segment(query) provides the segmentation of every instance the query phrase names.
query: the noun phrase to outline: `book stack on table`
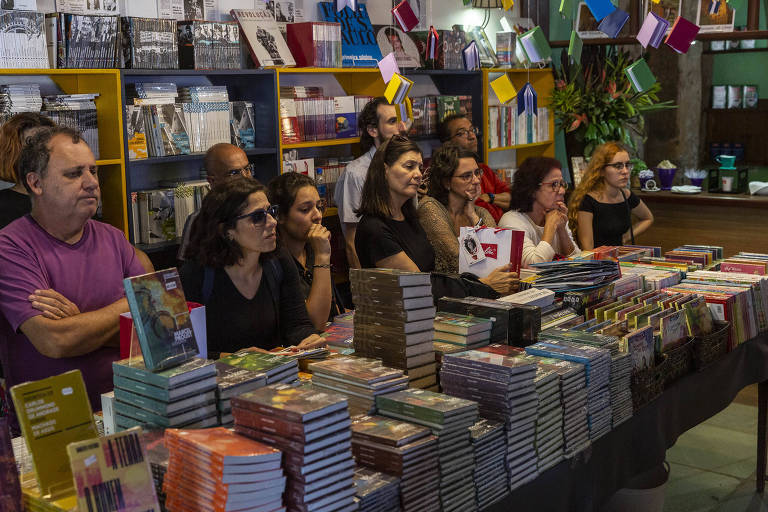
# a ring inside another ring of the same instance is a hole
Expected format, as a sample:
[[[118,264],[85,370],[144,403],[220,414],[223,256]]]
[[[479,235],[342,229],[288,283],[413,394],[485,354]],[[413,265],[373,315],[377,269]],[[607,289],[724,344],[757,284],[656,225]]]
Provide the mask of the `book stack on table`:
[[[476,492],[477,506],[481,510],[496,502],[508,493],[508,487],[506,465],[506,437],[504,423],[486,419],[480,419],[470,428],[471,438],[475,456],[475,468],[474,477]]]
[[[563,408],[560,390],[559,376],[553,371],[538,365],[535,381],[538,400],[538,411],[536,433],[536,450],[538,459],[537,468],[540,473],[560,462],[563,458]]]
[[[267,376],[263,373],[232,365],[217,360],[215,364],[217,374],[216,378],[217,384],[216,392],[217,408],[219,416],[219,425],[231,426],[234,422],[231,412],[231,398],[249,391],[263,387],[267,384]]]
[[[478,419],[478,406],[476,402],[420,389],[409,389],[404,391],[378,396],[376,400],[380,414],[430,427],[438,439],[440,478],[439,494],[441,506],[440,510],[446,511],[473,510],[475,506],[474,467],[474,453],[472,448],[469,429]]]
[[[170,454],[168,468],[164,482],[166,503],[170,510],[242,510],[256,503],[263,504],[262,510],[281,510],[286,481],[281,464],[282,453],[276,449],[235,433],[222,427],[197,430],[167,429],[166,442]]]
[[[358,466],[364,466],[400,478],[399,504],[404,512],[436,511],[440,509],[439,494],[440,477],[438,463],[438,446],[437,439],[427,427],[382,416],[361,415],[353,417],[352,430],[352,449]]]
[[[220,358],[219,362],[260,373],[265,375],[267,384],[284,383],[291,383],[298,379],[298,374],[299,370],[297,358],[290,357],[283,355],[259,352],[251,352],[244,349],[233,354]]]
[[[465,349],[474,349],[486,346],[490,343],[491,337],[491,330],[493,322],[488,319],[452,313],[445,313],[441,312],[436,315],[434,322],[435,334],[435,341],[457,345]]]
[[[356,306],[354,318],[354,345],[356,354],[365,357],[380,358],[386,366],[401,369],[409,376],[409,387],[436,390],[437,382],[435,356],[433,346],[433,325],[436,311],[433,302],[430,274],[387,269],[350,269],[350,282],[353,300]]]
[[[140,356],[113,362],[114,404],[115,427],[118,431],[137,426],[203,428],[218,425],[216,401],[216,368],[213,361],[197,358],[192,358],[182,364],[166,370],[152,372],[146,369],[144,361]]]
[[[355,500],[358,512],[398,512],[400,509],[399,498],[399,479],[381,472],[376,471],[363,467],[358,467],[355,471],[355,487],[356,489]]]
[[[492,320],[490,342],[523,347],[536,342],[541,326],[540,320],[541,316],[539,307],[475,297],[455,298],[443,297],[438,300],[438,311],[443,312],[454,313],[473,316]]]
[[[354,463],[351,450],[350,419],[347,400],[341,395],[326,392],[308,383],[293,386],[285,384],[273,384],[231,399],[236,432],[284,451],[284,468],[288,477],[286,489],[286,506],[292,510],[355,510]]]
[[[515,348],[499,344],[482,349],[446,356],[441,381],[446,393],[478,401],[482,416],[505,423],[507,443],[507,469],[510,486],[512,490],[536,477],[538,473],[535,443],[538,402],[534,380],[537,368],[534,362],[524,360]]]
[[[408,385],[408,377],[400,370],[383,366],[380,360],[354,357],[341,357],[315,363],[310,366],[313,375],[312,382],[315,387],[337,393],[346,397],[348,401],[351,415],[375,413],[375,396],[405,389]]]

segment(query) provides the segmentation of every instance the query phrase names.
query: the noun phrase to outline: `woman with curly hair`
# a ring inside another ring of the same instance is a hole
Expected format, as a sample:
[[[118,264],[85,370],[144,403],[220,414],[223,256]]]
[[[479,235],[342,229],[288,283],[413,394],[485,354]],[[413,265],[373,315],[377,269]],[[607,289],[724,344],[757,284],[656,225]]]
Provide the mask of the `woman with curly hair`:
[[[576,236],[582,250],[589,250],[603,245],[616,246],[633,243],[635,236],[647,230],[653,224],[653,215],[643,201],[627,189],[632,168],[628,151],[617,142],[607,142],[597,147],[594,151],[581,181],[570,199],[569,224]],[[633,227],[632,223],[633,215],[639,220]]]
[[[446,143],[433,154],[431,162],[428,186],[428,193],[419,204],[418,211],[419,220],[435,252],[435,270],[446,273],[458,273],[459,265],[459,238],[461,227],[482,226],[496,227],[496,223],[489,211],[473,203],[481,193],[481,178],[483,170],[479,168],[474,152],[464,149],[453,143]],[[506,295],[513,292],[517,287],[517,274],[509,271],[510,265],[504,265],[480,280],[501,294]]]
[[[247,178],[236,178],[214,187],[205,198],[192,229],[186,262],[180,273],[186,299],[206,305],[207,338],[210,357],[217,358],[220,352],[231,352],[250,347],[268,350],[282,345],[297,345],[301,348],[309,348],[324,344],[324,340],[318,336],[308,315],[299,284],[299,275],[290,254],[283,250],[276,250],[277,208],[269,204],[265,187],[256,180]]]
[[[548,262],[559,258],[580,255],[579,249],[574,242],[567,224],[568,218],[564,198],[568,185],[563,179],[562,166],[558,160],[547,157],[528,157],[520,166],[514,174],[511,190],[511,211],[504,214],[499,222],[500,226],[525,231],[522,259],[523,266],[527,267],[534,263]]]

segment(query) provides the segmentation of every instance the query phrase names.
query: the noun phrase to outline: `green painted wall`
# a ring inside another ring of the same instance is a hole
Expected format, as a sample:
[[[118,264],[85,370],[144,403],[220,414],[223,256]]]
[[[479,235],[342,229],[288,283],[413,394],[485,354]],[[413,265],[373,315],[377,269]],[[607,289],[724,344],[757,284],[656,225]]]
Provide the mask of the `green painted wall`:
[[[753,52],[741,54],[731,53],[714,56],[713,65],[712,83],[716,85],[731,85],[754,84],[758,85],[758,94],[760,98],[768,98],[768,49],[764,52]],[[746,8],[736,13],[735,26],[746,26]],[[766,30],[766,12],[768,5],[762,4],[760,11],[760,30]],[[768,48],[768,41],[759,39],[756,43],[756,48]]]

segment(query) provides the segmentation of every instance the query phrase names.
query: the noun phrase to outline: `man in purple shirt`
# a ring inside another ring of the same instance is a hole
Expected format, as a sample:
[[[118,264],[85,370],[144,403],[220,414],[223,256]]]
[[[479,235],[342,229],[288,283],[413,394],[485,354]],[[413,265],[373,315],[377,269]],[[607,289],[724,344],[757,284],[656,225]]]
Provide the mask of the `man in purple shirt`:
[[[40,379],[74,369],[81,369],[93,408],[100,411],[100,394],[112,389],[111,362],[119,358],[118,315],[129,310],[122,284],[122,279],[149,271],[146,255],[140,254],[127,242],[122,232],[111,226],[91,219],[98,206],[100,191],[94,154],[76,131],[61,126],[40,130],[24,148],[18,162],[20,180],[28,190],[32,203],[31,213],[13,222],[0,231],[0,357],[8,387],[27,381]]]

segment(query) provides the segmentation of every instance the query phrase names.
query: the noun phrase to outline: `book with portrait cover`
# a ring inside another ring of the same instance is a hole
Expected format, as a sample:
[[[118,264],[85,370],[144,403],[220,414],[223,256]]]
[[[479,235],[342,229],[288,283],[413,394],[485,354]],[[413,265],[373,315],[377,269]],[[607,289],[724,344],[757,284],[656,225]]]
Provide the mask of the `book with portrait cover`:
[[[239,25],[246,40],[255,64],[262,67],[268,66],[291,67],[296,65],[294,58],[272,14],[267,10],[231,9],[230,14]]]
[[[157,512],[161,510],[158,504],[150,468],[140,437],[142,431],[139,426],[122,432],[68,444],[67,448],[76,490],[79,510],[102,510],[106,503],[112,503],[112,510],[120,511],[137,510],[144,512]]]
[[[342,48],[342,67],[376,67],[382,56],[365,4],[359,3],[354,11],[347,5],[342,11],[337,11],[335,2],[319,2],[318,6],[323,20],[329,22],[338,22],[341,26]]]
[[[172,367],[190,359],[198,354],[198,349],[179,275],[176,267],[125,279],[124,287],[146,368],[152,371]]]

